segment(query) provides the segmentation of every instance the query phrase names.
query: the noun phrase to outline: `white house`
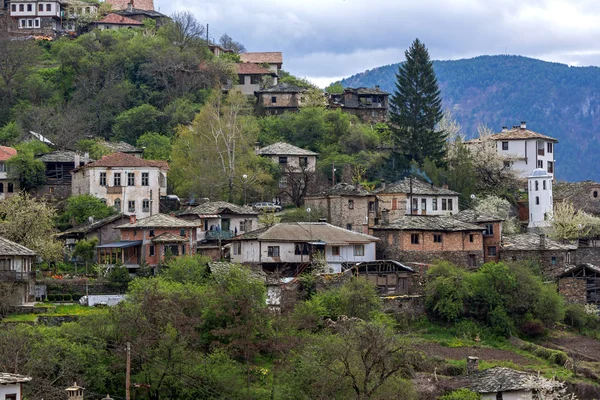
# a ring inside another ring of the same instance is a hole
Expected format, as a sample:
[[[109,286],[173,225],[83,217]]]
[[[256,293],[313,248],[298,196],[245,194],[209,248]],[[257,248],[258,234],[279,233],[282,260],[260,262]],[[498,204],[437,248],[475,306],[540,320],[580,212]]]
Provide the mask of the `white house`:
[[[27,376],[8,373],[1,372],[0,375],[0,399],[5,400],[22,400],[22,384],[28,382],[32,380],[32,378]]]
[[[325,223],[281,223],[241,235],[234,239],[232,243],[231,262],[260,265],[267,271],[281,271],[287,268],[292,275],[296,276],[311,265],[315,260],[323,261],[332,273],[338,273],[351,266],[361,262],[376,260],[376,243],[379,239],[368,235],[351,231]]]
[[[255,92],[261,89],[271,79],[270,85],[277,84],[278,74],[277,76],[277,71],[273,71],[271,68],[267,68],[267,65],[261,65],[254,63],[239,63],[235,64],[238,77],[238,81],[234,88],[247,95],[254,95]]]
[[[496,152],[505,158],[505,163],[510,163],[511,167],[523,178],[529,177],[535,169],[543,169],[553,176],[555,172],[555,145],[559,140],[527,129],[526,121],[522,121],[520,125],[514,125],[511,130],[504,126],[501,132],[490,136],[490,139],[495,141],[496,145]],[[482,139],[475,139],[465,143],[468,145],[474,144]]]
[[[283,169],[288,169],[293,172],[301,172],[303,169],[309,172],[314,172],[316,168],[316,162],[318,153],[300,148],[284,142],[278,142],[256,150],[256,154],[269,158]]]
[[[282,52],[248,52],[240,54],[240,61],[243,63],[251,63],[256,64],[263,65],[272,71],[278,74],[279,70],[281,70],[283,62]]]
[[[155,161],[142,159],[130,154],[120,153],[114,153],[101,159],[72,170],[72,195],[88,194],[93,195],[103,200],[106,204],[127,215],[135,215],[141,219],[159,213],[159,206],[160,196],[167,194],[167,172],[169,168],[166,161]]]
[[[548,227],[553,213],[553,200],[552,191],[553,181],[552,176],[543,169],[535,169],[528,178],[528,189],[529,211],[530,212],[528,228],[535,228]]]
[[[13,148],[4,146],[0,146],[0,200],[5,198],[13,194],[19,190],[15,190],[15,183],[8,179],[8,172],[6,162],[11,158],[16,155],[17,155],[17,151]]]
[[[504,367],[494,367],[481,372],[477,372],[469,376],[470,383],[470,390],[480,394],[482,400],[533,400],[546,397],[537,397],[540,395],[539,391],[543,389],[545,394],[555,393],[564,395],[563,387],[565,385],[559,381],[548,379],[524,372]]]
[[[18,30],[45,30],[49,32],[53,30],[57,30],[61,29],[61,1],[35,0],[12,0],[10,3],[10,16],[17,21]]]
[[[220,239],[228,240],[238,235],[258,229],[258,212],[253,210],[251,207],[241,206],[222,201],[217,201],[213,202],[208,202],[182,212],[177,216],[180,218],[199,222],[197,236],[199,241],[208,241]]]

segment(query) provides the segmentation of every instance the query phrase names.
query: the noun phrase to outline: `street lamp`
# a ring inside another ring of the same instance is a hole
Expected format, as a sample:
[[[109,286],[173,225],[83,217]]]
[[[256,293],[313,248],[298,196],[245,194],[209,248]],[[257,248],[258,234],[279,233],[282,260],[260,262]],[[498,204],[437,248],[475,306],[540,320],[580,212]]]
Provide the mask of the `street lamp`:
[[[243,190],[244,200],[244,204],[245,206],[247,202],[246,189],[246,185],[248,176],[247,174],[243,174],[242,176],[243,180]]]

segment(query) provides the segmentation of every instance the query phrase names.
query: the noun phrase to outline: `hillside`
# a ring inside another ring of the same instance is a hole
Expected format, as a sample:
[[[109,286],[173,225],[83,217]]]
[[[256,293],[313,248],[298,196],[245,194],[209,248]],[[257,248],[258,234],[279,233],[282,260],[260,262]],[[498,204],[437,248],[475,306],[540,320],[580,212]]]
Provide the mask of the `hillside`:
[[[468,137],[475,136],[478,124],[483,123],[498,131],[503,125],[512,126],[525,119],[530,129],[559,139],[556,156],[557,162],[557,177],[562,180],[575,181],[587,179],[600,180],[600,94],[597,90],[600,86],[600,67],[575,67],[518,56],[481,56],[476,58],[451,61],[435,61],[434,65],[442,93],[445,108],[449,109],[460,124]],[[340,81],[344,86],[353,87],[379,85],[383,90],[394,92],[395,76],[399,64],[393,64],[366,71]]]

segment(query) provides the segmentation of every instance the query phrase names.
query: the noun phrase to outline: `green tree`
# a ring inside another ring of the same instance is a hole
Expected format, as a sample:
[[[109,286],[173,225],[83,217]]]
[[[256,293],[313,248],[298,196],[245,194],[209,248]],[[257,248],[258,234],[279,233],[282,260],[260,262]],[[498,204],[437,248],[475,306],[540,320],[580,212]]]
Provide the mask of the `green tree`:
[[[111,150],[102,140],[88,139],[81,139],[76,145],[77,150],[88,153],[91,159],[97,160],[101,159],[105,155],[111,154]]]
[[[344,91],[344,87],[339,81],[331,84],[323,90],[327,93],[332,94],[342,94]]]
[[[17,141],[19,139],[23,136],[23,130],[14,122],[9,122],[0,129],[0,145],[6,146],[10,146],[14,145]]]
[[[96,254],[96,245],[98,244],[98,240],[94,238],[95,239],[89,240],[80,240],[76,243],[73,251],[72,256],[78,258],[85,263],[86,273],[87,275],[88,271],[88,265],[93,262]]]
[[[161,271],[161,277],[167,280],[182,283],[190,283],[198,285],[202,285],[207,283],[209,274],[208,268],[208,264],[211,260],[210,258],[196,255],[193,256],[188,255],[175,258],[169,262],[168,266]]]
[[[8,177],[13,181],[18,183],[20,188],[24,190],[30,190],[35,188],[44,184],[46,180],[45,171],[45,165],[42,160],[37,159],[31,152],[21,152],[10,158],[6,163],[8,171]]]
[[[146,132],[153,132],[161,130],[161,122],[162,112],[150,104],[143,104],[139,106],[125,111],[117,116],[113,128],[114,135],[119,139],[131,144],[135,144],[138,139]]]
[[[427,157],[439,165],[444,165],[446,133],[436,128],[442,117],[440,91],[427,48],[419,39],[416,39],[405,53],[406,61],[400,65],[397,75],[396,90],[390,102],[390,117],[394,127],[394,137],[397,145],[408,160],[415,159],[421,166]]]
[[[87,223],[92,216],[95,220],[100,220],[115,214],[116,210],[112,207],[109,207],[98,198],[93,195],[87,194],[70,196],[67,200],[65,208],[59,220],[63,225]]]
[[[155,132],[145,132],[137,141],[136,147],[144,149],[143,156],[145,159],[154,160],[168,160],[170,159],[172,147],[170,138]]]

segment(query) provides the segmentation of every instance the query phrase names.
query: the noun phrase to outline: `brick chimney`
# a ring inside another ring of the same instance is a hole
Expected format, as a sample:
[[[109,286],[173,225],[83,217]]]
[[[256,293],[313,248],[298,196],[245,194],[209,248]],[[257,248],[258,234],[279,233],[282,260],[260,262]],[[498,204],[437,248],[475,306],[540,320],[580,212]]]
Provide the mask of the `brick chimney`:
[[[385,209],[384,208],[381,212],[382,218],[382,225],[388,225],[389,223],[389,210]]]
[[[136,215],[134,214],[133,214],[129,216],[130,222],[130,224],[135,224],[137,221]]]
[[[520,125],[520,129],[526,130],[524,129],[528,128],[526,126],[526,121],[521,121]]]
[[[477,357],[472,356],[468,356],[466,362],[467,360],[466,366],[467,364],[467,375],[471,375],[476,373],[478,372],[478,368],[479,358]]]
[[[443,189],[448,190],[449,188],[447,184],[443,184],[442,187]]]
[[[382,179],[381,182],[381,189],[385,189],[386,187],[386,183],[385,179]]]
[[[79,154],[75,153],[74,158],[74,168],[76,169],[80,167],[80,158]]]

